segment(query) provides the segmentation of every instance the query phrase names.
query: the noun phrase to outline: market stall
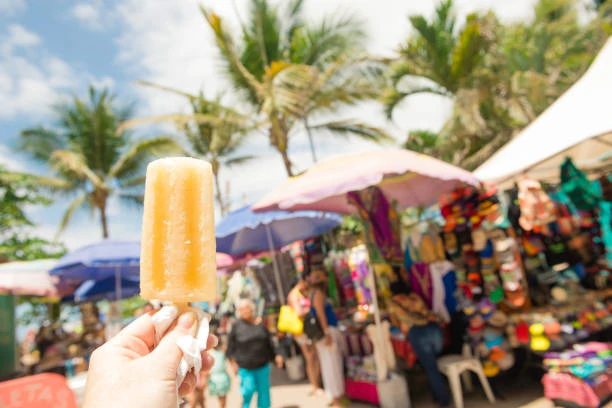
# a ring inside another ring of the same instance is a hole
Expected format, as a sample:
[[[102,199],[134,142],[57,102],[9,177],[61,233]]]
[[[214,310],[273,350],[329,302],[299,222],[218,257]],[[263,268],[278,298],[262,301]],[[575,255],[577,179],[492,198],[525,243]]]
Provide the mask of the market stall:
[[[345,156],[325,162],[311,168],[303,174],[288,181],[266,196],[252,208],[256,211],[264,211],[274,209],[311,209],[332,211],[344,214],[358,214],[365,223],[365,231],[368,261],[364,268],[356,268],[355,297],[360,296],[373,313],[375,336],[374,359],[376,363],[376,382],[371,381],[377,388],[377,396],[386,394],[382,391],[389,383],[398,387],[404,380],[390,376],[395,364],[382,357],[393,350],[388,326],[383,329],[381,321],[381,310],[390,299],[386,294],[392,286],[397,290],[410,285],[409,278],[404,266],[404,255],[401,243],[401,225],[397,211],[405,208],[427,206],[436,203],[441,194],[447,193],[462,185],[479,186],[479,181],[468,172],[438,160],[406,150],[394,150],[383,152],[373,152]],[[339,276],[340,285],[348,287],[346,276]],[[369,365],[369,360],[362,359],[361,366]],[[346,384],[350,395],[350,384]],[[345,365],[352,367],[350,361]],[[381,402],[383,406],[392,406],[387,404]]]

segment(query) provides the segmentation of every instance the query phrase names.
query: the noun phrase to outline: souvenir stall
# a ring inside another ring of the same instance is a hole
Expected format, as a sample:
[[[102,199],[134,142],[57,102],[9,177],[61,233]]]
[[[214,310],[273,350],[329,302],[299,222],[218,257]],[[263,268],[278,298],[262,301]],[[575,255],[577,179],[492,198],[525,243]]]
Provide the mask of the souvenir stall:
[[[354,354],[368,354],[369,348],[361,341],[349,341],[356,346],[348,351],[346,366],[350,375],[347,381],[347,395],[356,399],[362,399],[390,407],[409,405],[404,378],[393,377],[394,360],[390,325],[380,321],[380,311],[389,303],[391,293],[400,293],[409,287],[409,277],[404,266],[404,257],[400,236],[400,220],[396,211],[409,207],[427,206],[436,202],[440,194],[448,192],[465,183],[476,186],[480,183],[468,172],[427,156],[404,150],[393,150],[382,152],[371,152],[340,157],[313,167],[301,175],[286,182],[256,204],[254,210],[286,209],[290,210],[309,209],[332,211],[343,214],[358,214],[365,223],[365,248],[360,251],[362,258],[355,256],[351,265],[351,257],[337,256],[331,260],[344,300],[359,305],[360,299],[364,301],[371,299],[372,304],[364,304],[357,312],[357,318],[367,318],[370,311],[375,323],[366,327],[365,331],[354,321],[350,328],[357,331],[357,338],[364,339],[363,332],[374,331],[368,338],[373,344],[373,359],[367,356]],[[383,400],[390,395],[398,396],[394,401]],[[368,390],[368,395],[356,395],[359,390]],[[357,381],[355,387],[350,381]]]

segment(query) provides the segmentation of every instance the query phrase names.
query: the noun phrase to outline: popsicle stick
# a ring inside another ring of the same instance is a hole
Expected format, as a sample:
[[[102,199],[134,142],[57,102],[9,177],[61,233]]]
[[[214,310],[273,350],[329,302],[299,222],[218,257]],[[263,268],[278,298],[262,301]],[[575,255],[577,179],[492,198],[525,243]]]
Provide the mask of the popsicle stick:
[[[178,302],[173,304],[177,308],[178,312],[178,316],[180,316],[185,313],[191,311],[194,313],[196,320],[195,324],[192,328],[192,330],[191,335],[195,337],[197,332],[198,332],[199,326],[200,323],[198,318],[198,314],[195,312],[194,307],[190,306],[189,303]]]

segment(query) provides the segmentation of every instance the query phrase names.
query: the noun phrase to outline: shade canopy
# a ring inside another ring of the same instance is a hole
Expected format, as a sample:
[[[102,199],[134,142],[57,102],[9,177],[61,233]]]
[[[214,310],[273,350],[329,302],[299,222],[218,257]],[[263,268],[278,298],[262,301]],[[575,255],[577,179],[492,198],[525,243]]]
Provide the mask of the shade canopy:
[[[76,290],[73,298],[75,302],[94,301],[105,299],[108,300],[117,300],[117,292],[116,277],[110,277],[100,280],[88,280],[82,283]],[[127,298],[135,295],[139,293],[139,280],[135,278],[131,279],[127,278],[121,278],[121,298]]]
[[[559,177],[559,168],[565,157],[571,157],[580,168],[588,171],[608,168],[612,163],[612,104],[610,100],[612,93],[612,37],[607,42],[585,74],[570,88],[534,121],[475,171],[475,175],[481,179],[498,183],[502,187],[510,186],[519,176],[525,174],[532,178],[545,181],[556,181]]]
[[[57,259],[44,259],[35,261],[23,262],[13,262],[0,264],[0,293],[9,293],[17,295],[27,295],[53,297],[61,297],[73,292],[73,289],[58,277],[49,275],[49,270],[57,263]]]
[[[223,253],[217,252],[216,255],[216,265],[217,269],[222,269],[227,268],[235,263],[234,258],[230,255]]]
[[[248,205],[227,215],[215,228],[217,249],[218,251],[236,256],[247,253],[266,251],[280,248],[294,242],[321,235],[329,231],[342,223],[342,217],[336,214],[325,213],[314,211],[301,211],[297,212],[275,211],[260,213],[253,213]]]
[[[440,195],[451,191],[461,184],[479,185],[479,181],[474,175],[467,171],[429,156],[402,149],[383,151],[376,151],[340,156],[320,163],[312,167],[301,175],[290,179],[276,188],[253,206],[253,211],[284,210],[311,210],[327,211],[342,214],[356,213],[356,208],[347,201],[347,192],[358,191],[377,184],[389,201],[396,201],[399,209],[420,206],[428,206],[437,202]]]
[[[135,241],[119,241],[105,240],[98,243],[85,246],[71,252],[60,259],[50,272],[53,275],[59,276],[66,280],[82,282],[86,280],[101,280],[119,274],[124,277],[139,277],[140,250],[140,243]]]

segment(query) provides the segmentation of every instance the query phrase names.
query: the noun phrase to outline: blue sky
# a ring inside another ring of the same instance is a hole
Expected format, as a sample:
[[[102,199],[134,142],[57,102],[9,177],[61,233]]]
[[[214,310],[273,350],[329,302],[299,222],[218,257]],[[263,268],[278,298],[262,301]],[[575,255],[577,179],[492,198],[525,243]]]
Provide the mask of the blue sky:
[[[162,114],[186,109],[180,99],[134,85],[134,81],[143,79],[189,91],[203,89],[209,96],[228,86],[219,71],[212,39],[197,8],[198,4],[209,6],[232,22],[237,23],[236,8],[242,19],[248,0],[89,0],[0,0],[0,163],[15,170],[45,173],[47,167],[35,164],[13,150],[20,130],[38,124],[53,125],[50,107],[72,93],[82,95],[90,83],[111,87],[123,102],[136,102],[139,115]],[[318,18],[326,13],[351,12],[368,17],[371,51],[381,55],[392,55],[397,43],[408,34],[407,15],[417,13],[431,14],[436,2],[432,0],[311,0],[306,2],[307,17]],[[223,172],[224,184],[228,182],[235,209],[255,200],[284,179],[284,172],[281,161],[267,146],[266,140],[254,138],[244,147],[247,153],[255,152],[264,158],[242,167]],[[375,104],[363,105],[345,114],[385,127],[401,140],[410,129],[439,129],[450,111],[450,101],[431,96],[419,96],[405,103],[392,123],[387,122]],[[459,15],[492,7],[502,19],[517,20],[529,18],[534,0],[456,0]],[[140,212],[112,202],[110,210],[111,237],[118,239],[138,239],[140,232]],[[61,238],[71,249],[100,238],[97,220],[91,218],[88,211],[81,211]],[[49,238],[54,235],[66,203],[57,201],[52,207],[31,209],[30,213],[38,225],[36,233]],[[324,158],[340,153],[380,148],[367,143],[322,139],[316,141],[318,155]],[[312,164],[305,137],[299,135],[292,141],[291,156],[297,167],[302,170]]]

